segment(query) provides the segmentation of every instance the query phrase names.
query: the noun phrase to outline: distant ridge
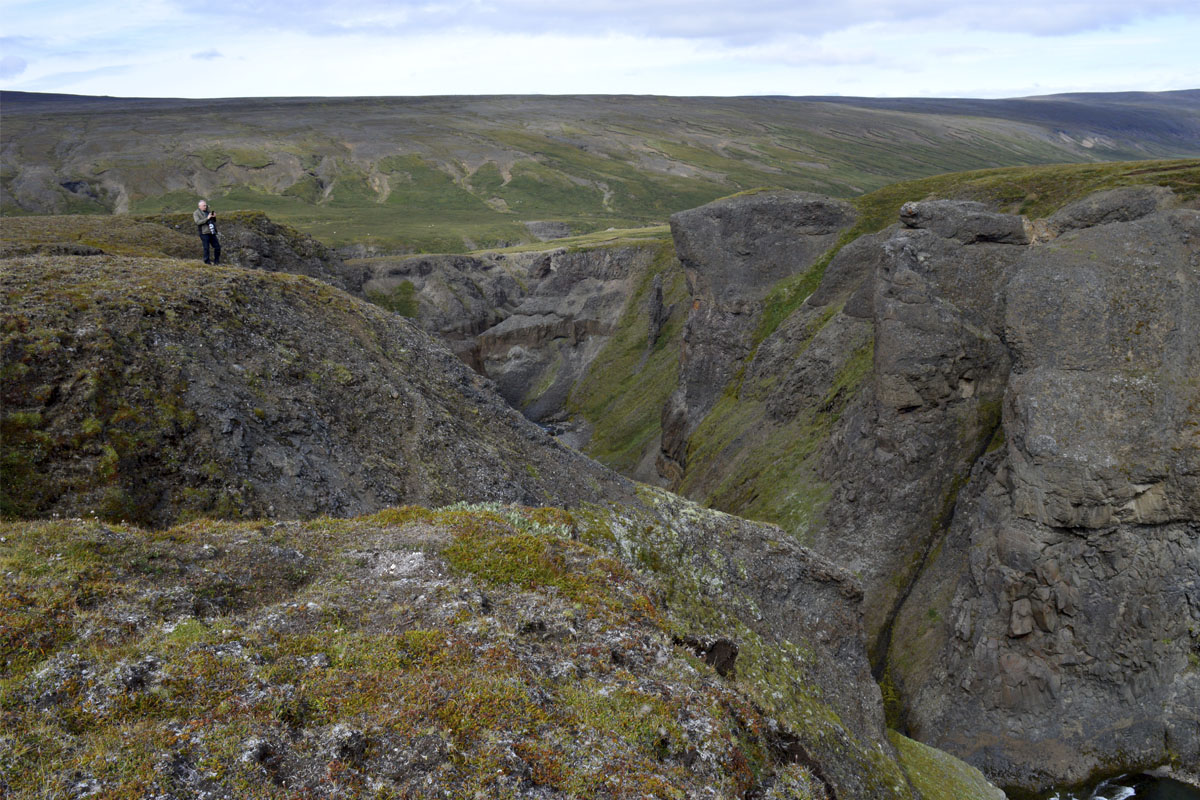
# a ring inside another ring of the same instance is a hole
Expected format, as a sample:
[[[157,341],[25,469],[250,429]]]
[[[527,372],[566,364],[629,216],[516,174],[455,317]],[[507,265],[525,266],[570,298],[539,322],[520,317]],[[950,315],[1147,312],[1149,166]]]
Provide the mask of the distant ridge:
[[[332,245],[373,253],[459,252],[533,241],[528,224],[551,222],[573,233],[663,224],[670,214],[740,191],[770,186],[851,198],[897,181],[953,172],[1004,167],[1200,156],[1200,90],[1155,93],[1082,94],[1006,99],[791,97],[677,97],[622,95],[226,98],[214,99],[126,98],[3,92],[5,144],[0,166],[0,213],[179,213],[204,196],[221,208],[262,210]]]
[[[1151,136],[1165,144],[1171,142],[1200,147],[1200,89],[1167,92],[1077,93],[1004,99],[902,98],[816,97],[803,99],[864,108],[919,113],[987,117],[1001,119],[1016,119],[1064,128],[1087,126],[1132,136]]]

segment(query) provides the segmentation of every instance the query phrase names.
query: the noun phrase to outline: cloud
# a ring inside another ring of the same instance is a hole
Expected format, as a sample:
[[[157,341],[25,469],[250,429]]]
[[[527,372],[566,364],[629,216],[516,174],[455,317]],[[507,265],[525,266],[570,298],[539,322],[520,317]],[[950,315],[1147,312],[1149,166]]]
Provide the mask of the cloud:
[[[73,71],[66,71],[42,76],[24,83],[19,87],[24,90],[35,91],[56,91],[101,77],[121,76],[131,73],[134,68],[130,65],[112,65],[93,69]]]
[[[440,32],[467,31],[588,36],[608,34],[718,41],[741,46],[772,41],[782,36],[821,36],[866,24],[881,23],[1058,36],[1124,25],[1140,20],[1174,15],[1197,17],[1200,11],[1193,0],[1059,0],[1049,5],[1040,0],[940,0],[901,4],[890,0],[744,0],[736,5],[725,0],[593,0],[584,4],[563,3],[559,0],[361,0],[349,4],[336,0],[252,0],[222,13],[243,19],[245,23],[276,30],[296,30],[315,35],[333,36],[354,33],[405,35]],[[203,7],[174,0],[182,13],[209,14]]]
[[[6,56],[0,59],[0,79],[11,79],[21,74],[26,70],[28,63],[25,59],[14,56]]]
[[[882,0],[747,0],[735,9],[727,0],[592,0],[586,4],[566,4],[558,0],[288,0],[246,0],[218,9],[179,0],[132,0],[139,13],[119,14],[97,0],[0,0],[7,5],[2,54],[25,63],[25,71],[0,78],[2,88],[132,96],[193,96],[214,93],[242,96],[581,93],[1000,96],[1013,91],[1195,88],[1199,70],[1193,41],[1200,40],[1200,5],[1173,0],[1129,2],[1062,0],[1043,5],[1032,0],[919,0],[904,5]],[[179,59],[203,61],[208,81],[196,84],[178,80]],[[68,5],[78,11],[62,26],[53,21]],[[196,30],[217,31],[217,38],[197,40]]]

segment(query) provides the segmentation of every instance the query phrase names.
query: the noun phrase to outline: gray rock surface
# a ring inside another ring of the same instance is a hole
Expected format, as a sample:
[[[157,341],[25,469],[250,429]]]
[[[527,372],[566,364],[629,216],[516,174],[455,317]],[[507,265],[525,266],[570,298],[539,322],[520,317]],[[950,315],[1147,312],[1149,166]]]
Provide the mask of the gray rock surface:
[[[725,198],[698,208],[673,214],[670,221],[678,259],[694,274],[695,296],[724,307],[760,300],[779,280],[802,271],[830,246],[838,233],[853,223],[856,213],[849,204],[822,195],[789,191],[763,191]]]
[[[723,317],[697,303],[685,337],[681,386],[664,410],[664,470],[690,495],[732,511],[784,521],[800,539],[861,578],[871,659],[893,702],[893,723],[983,768],[996,781],[1023,791],[1171,762],[1185,766],[1200,759],[1200,593],[1200,361],[1200,213],[1178,207],[1170,191],[1142,186],[1093,195],[1042,221],[995,213],[976,203],[937,201],[905,204],[898,225],[848,244],[831,260],[817,289],[749,356],[730,307]],[[694,285],[731,286],[741,271],[713,279],[694,269]],[[704,401],[723,396],[722,405],[706,416]],[[731,290],[739,310],[752,304]],[[727,402],[736,375],[736,402]]]
[[[306,277],[234,269],[212,269],[174,260],[94,257],[17,258],[4,262],[5,360],[5,512],[27,515],[76,514],[99,508],[106,516],[159,524],[196,514],[299,517],[357,514],[405,502],[437,504],[466,499],[566,505],[629,491],[627,482],[558,443],[498,398],[490,385],[409,321]]]
[[[1196,764],[1200,759],[1200,461],[1200,215],[1196,211],[1114,211],[1112,195],[1086,200],[1081,209],[1107,208],[1093,224],[1027,251],[1005,290],[1005,336],[1014,364],[1004,392],[1003,443],[976,466],[946,542],[922,574],[897,621],[889,660],[907,698],[908,724],[917,737],[961,755],[1004,784],[1028,788],[1165,763]],[[1078,221],[1079,210],[1062,215]]]
[[[1096,193],[1060,209],[1046,220],[1047,226],[1054,235],[1111,222],[1124,222],[1139,219],[1159,210],[1174,206],[1177,202],[1174,194],[1169,188],[1160,186],[1127,187]]]
[[[767,191],[731,197],[673,215],[670,220],[677,256],[685,269],[693,304],[684,329],[679,386],[663,410],[660,473],[678,483],[685,469],[689,439],[754,348],[753,336],[768,291],[784,278],[803,273],[836,241],[839,234],[853,223],[857,214],[848,204],[819,195],[799,192]]]
[[[566,398],[610,339],[638,280],[657,254],[657,244],[638,246],[612,246],[581,250],[560,249],[521,253],[498,253],[475,256],[425,256],[374,261],[372,278],[364,285],[368,296],[388,296],[405,282],[411,284],[415,319],[428,331],[442,338],[463,360],[495,382],[502,397],[533,420],[563,420]]]
[[[820,551],[832,555],[862,577],[867,595],[867,629],[876,662],[881,662],[890,619],[948,518],[958,485],[999,425],[1000,403],[1011,360],[1004,345],[1003,288],[1026,248],[996,241],[1023,230],[1021,218],[982,212],[975,204],[907,203],[903,213],[909,224],[874,238],[874,254],[847,253],[872,268],[859,314],[870,310],[874,341],[871,383],[834,429],[822,463],[822,473],[833,485],[832,499],[811,544]],[[840,282],[840,268],[830,276]],[[815,296],[827,296],[824,287]]]
[[[995,213],[981,203],[944,200],[905,203],[900,210],[900,221],[907,227],[932,231],[942,238],[955,240],[963,244],[990,242],[1009,244],[1029,244],[1029,237],[1024,218],[1015,215]]]

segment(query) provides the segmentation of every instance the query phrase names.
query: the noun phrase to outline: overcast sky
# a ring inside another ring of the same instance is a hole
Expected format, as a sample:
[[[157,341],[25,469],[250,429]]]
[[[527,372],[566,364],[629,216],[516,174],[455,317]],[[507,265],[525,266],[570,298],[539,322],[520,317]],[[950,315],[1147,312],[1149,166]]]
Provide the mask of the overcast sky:
[[[597,0],[579,5],[563,0],[288,0],[180,1],[0,0],[0,89],[117,96],[212,97],[545,93],[624,93],[684,95],[808,95],[1006,97],[1073,91],[1171,90],[1200,87],[1200,3],[1195,0],[914,0]]]

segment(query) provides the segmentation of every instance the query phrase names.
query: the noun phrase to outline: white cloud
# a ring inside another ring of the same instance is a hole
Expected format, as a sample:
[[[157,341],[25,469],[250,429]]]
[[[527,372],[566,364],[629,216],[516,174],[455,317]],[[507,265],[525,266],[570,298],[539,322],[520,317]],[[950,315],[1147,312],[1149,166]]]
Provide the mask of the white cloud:
[[[579,6],[548,0],[426,0],[422,2],[303,0],[256,0],[220,8],[173,0],[141,1],[130,10],[88,0],[0,0],[5,16],[3,88],[135,96],[381,95],[510,93],[829,94],[997,97],[1005,94],[1138,88],[1150,91],[1200,86],[1200,7],[1177,0],[1058,2],[971,0],[902,5],[890,0],[849,0],[845,3],[751,0],[737,7],[724,0],[603,0]],[[208,79],[201,84],[179,79],[191,59],[203,60]]]
[[[745,0],[736,4],[723,0],[592,0],[578,5],[555,0],[364,0],[348,4],[339,0],[259,0],[230,7],[221,13],[276,30],[295,30],[317,35],[338,35],[349,32],[411,34],[468,29],[509,33],[555,33],[561,35],[621,34],[661,38],[703,39],[742,44],[769,40],[780,35],[822,35],[873,22],[925,24],[942,28],[1019,32],[1040,35],[1066,35],[1174,15],[1196,17],[1200,12],[1193,0],[1057,0],[1048,4],[1041,0],[942,0],[920,3],[898,3],[892,0]],[[206,6],[175,0],[178,11],[200,17],[213,13]]]

